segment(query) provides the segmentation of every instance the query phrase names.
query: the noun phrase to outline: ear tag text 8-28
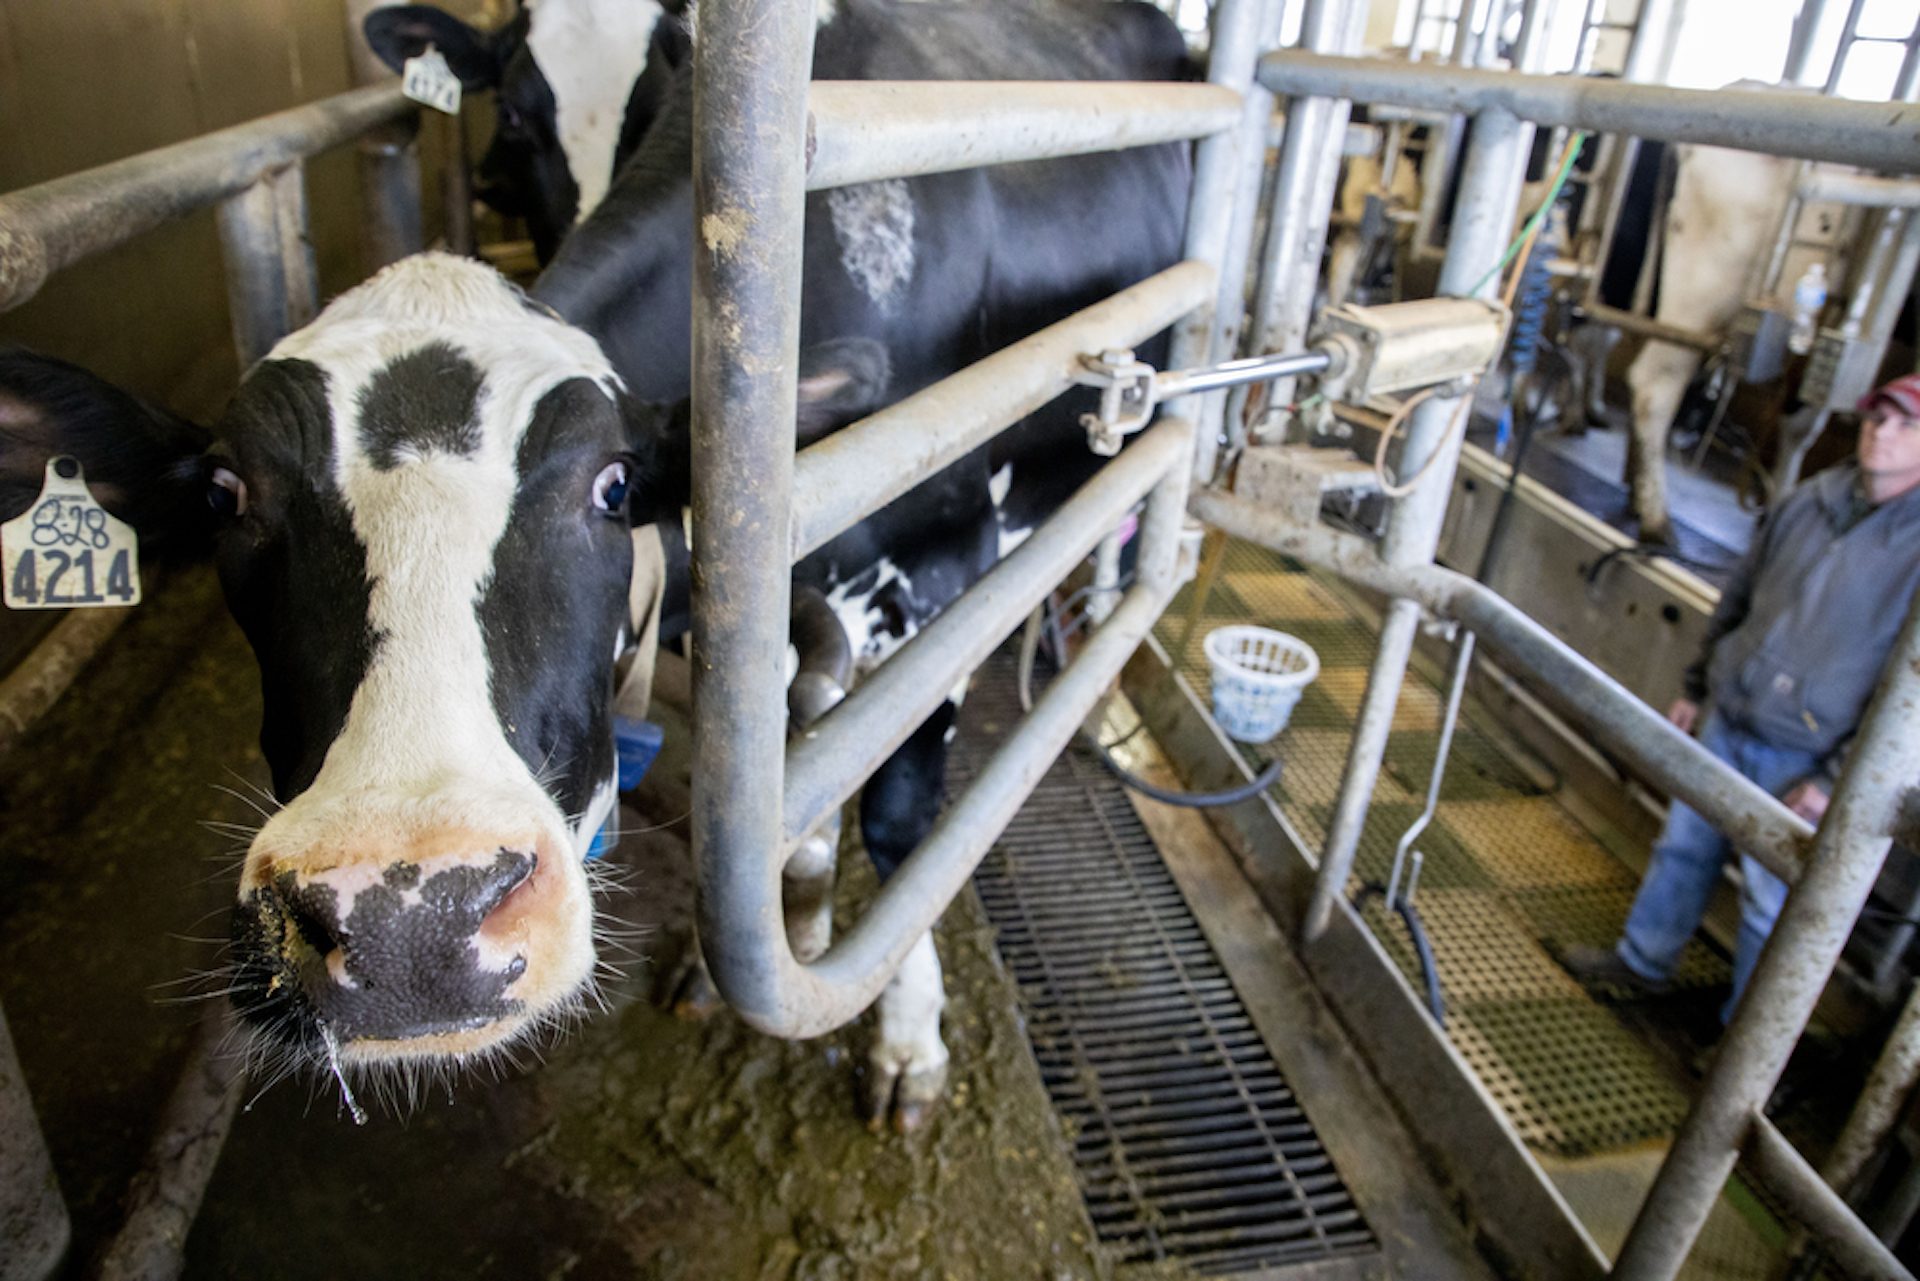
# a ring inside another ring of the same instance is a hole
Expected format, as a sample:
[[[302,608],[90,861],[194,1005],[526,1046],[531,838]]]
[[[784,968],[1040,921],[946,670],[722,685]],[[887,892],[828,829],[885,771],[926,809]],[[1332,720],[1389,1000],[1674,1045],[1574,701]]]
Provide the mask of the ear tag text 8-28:
[[[0,559],[5,604],[12,609],[57,609],[131,606],[141,602],[138,539],[134,529],[105,510],[89,491],[79,461],[63,454],[48,460],[42,492],[25,513],[0,525]]]

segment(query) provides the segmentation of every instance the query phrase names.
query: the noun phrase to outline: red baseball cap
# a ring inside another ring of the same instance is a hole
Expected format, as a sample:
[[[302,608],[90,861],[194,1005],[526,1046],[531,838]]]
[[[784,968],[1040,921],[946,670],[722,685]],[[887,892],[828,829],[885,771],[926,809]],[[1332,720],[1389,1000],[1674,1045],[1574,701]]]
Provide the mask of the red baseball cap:
[[[1911,374],[1890,381],[1866,395],[1858,402],[1857,412],[1867,414],[1882,409],[1890,410],[1906,418],[1920,418],[1920,374]]]

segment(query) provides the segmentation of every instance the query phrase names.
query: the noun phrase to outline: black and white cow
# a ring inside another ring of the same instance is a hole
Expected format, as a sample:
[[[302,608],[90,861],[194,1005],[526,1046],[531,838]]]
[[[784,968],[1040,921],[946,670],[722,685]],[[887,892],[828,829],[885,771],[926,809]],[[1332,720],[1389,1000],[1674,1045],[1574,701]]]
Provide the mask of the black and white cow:
[[[476,194],[501,213],[525,219],[540,262],[549,261],[563,236],[605,197],[620,162],[634,150],[661,107],[658,96],[672,80],[672,70],[684,62],[689,46],[679,0],[664,7],[653,0],[526,0],[499,32],[483,32],[442,10],[424,4],[376,8],[364,22],[369,45],[395,70],[430,47],[440,51],[467,91],[497,90],[495,132],[478,168]]]
[[[20,355],[0,362],[0,519],[23,508],[49,454],[74,452],[145,534],[212,548],[232,610],[257,651],[265,694],[264,748],[281,802],[248,849],[236,913],[239,1006],[272,1041],[346,1067],[481,1057],[576,1009],[593,981],[592,905],[582,855],[614,803],[611,658],[635,632],[631,522],[665,515],[685,494],[685,413],[653,406],[685,397],[692,224],[685,80],[675,79],[646,142],[528,297],[486,267],[436,254],[405,260],[343,296],[250,371],[219,428],[210,434],[143,406],[71,367]],[[884,350],[894,396],[910,393],[1012,339],[1176,260],[1182,238],[1188,165],[1184,149],[1165,147],[827,192],[809,205],[802,347],[854,358],[805,371],[810,397],[851,417],[867,407],[857,353]],[[1150,7],[1095,0],[947,5],[845,0],[819,30],[815,74],[840,78],[1166,78],[1186,65],[1177,31]],[[833,603],[862,661],[879,662],[976,578],[998,554],[992,462],[975,455],[848,532],[795,571]],[[945,1070],[938,957],[924,939],[881,1000],[870,1097],[908,1126],[938,1097]],[[864,789],[860,815],[867,849],[886,873],[926,835],[938,808],[952,703],[924,724]],[[1031,423],[1010,448],[1045,493],[1090,469],[1067,413],[1069,449],[1049,453],[1056,421]]]

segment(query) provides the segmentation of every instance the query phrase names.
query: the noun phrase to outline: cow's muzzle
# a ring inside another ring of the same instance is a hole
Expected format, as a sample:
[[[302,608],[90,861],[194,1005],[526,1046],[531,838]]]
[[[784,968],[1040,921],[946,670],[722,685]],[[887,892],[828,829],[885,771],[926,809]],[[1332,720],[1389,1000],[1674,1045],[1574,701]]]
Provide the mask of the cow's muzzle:
[[[451,1041],[482,1045],[487,1028],[518,1028],[530,1013],[521,984],[529,969],[536,919],[556,887],[537,850],[500,847],[491,851],[388,862],[383,868],[356,862],[317,870],[276,870],[246,894],[236,907],[233,930],[240,972],[235,997],[240,1013],[279,1041],[311,1049],[326,1041],[347,1051]]]

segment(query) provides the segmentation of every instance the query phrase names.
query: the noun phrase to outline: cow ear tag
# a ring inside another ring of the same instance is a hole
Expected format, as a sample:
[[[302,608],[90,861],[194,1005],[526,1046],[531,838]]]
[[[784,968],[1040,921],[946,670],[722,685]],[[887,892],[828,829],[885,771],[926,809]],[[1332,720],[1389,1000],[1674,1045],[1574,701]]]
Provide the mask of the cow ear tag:
[[[405,97],[426,106],[450,115],[456,115],[459,110],[462,89],[460,80],[454,75],[444,57],[434,46],[429,45],[423,53],[403,62],[402,90]]]
[[[24,514],[0,525],[0,568],[4,568],[4,602],[12,609],[58,609],[132,606],[141,602],[138,538],[133,528],[106,511],[90,493],[79,460],[63,455],[48,460],[42,492]]]

